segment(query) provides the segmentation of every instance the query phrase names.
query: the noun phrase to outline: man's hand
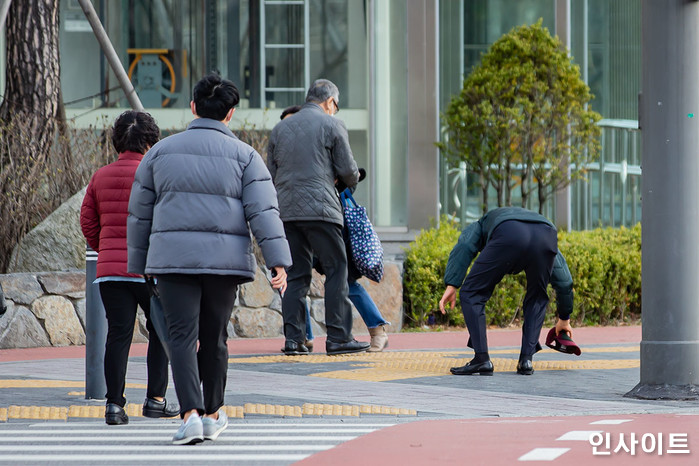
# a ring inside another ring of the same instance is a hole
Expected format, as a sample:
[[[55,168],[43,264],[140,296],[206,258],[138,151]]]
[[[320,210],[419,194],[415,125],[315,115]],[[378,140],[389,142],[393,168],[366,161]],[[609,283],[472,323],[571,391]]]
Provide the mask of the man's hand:
[[[558,319],[555,325],[555,329],[556,335],[557,337],[560,333],[561,332],[566,332],[572,339],[572,328],[570,324],[570,319],[566,320]]]
[[[278,267],[273,267],[271,284],[273,288],[279,289],[282,296],[286,289],[287,285],[287,274],[284,267],[276,266]]]
[[[455,307],[456,302],[456,294],[457,288],[448,284],[447,287],[439,303],[440,310],[442,314],[446,314],[445,305],[449,304],[452,309]]]

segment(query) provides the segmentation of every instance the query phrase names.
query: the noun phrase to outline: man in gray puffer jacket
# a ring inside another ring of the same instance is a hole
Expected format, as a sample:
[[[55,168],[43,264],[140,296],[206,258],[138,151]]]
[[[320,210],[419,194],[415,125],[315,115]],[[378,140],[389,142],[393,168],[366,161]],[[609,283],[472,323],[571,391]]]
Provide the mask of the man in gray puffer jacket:
[[[280,121],[272,131],[268,145],[267,164],[277,190],[281,216],[292,253],[293,265],[289,270],[288,289],[282,300],[282,309],[286,342],[283,351],[287,355],[308,354],[309,350],[305,345],[305,301],[311,284],[313,255],[317,257],[325,273],[325,317],[327,332],[326,351],[329,355],[367,351],[369,343],[355,341],[352,335],[352,310],[348,296],[347,271],[347,258],[342,235],[343,213],[336,187],[337,182],[351,188],[358,183],[359,173],[349,145],[348,134],[343,122],[332,117],[339,109],[339,92],[336,85],[326,79],[319,79],[312,84],[307,94],[305,105],[292,117]]]
[[[283,292],[286,286],[286,267],[291,266],[291,256],[279,214],[276,193],[269,173],[261,157],[253,148],[237,139],[227,127],[240,98],[234,83],[211,74],[198,82],[193,90],[192,111],[196,117],[185,131],[168,137],[155,144],[147,153],[136,172],[130,198],[127,225],[128,271],[132,273],[154,275],[168,328],[172,373],[184,422],[173,438],[174,444],[188,444],[215,439],[227,426],[226,414],[222,409],[228,368],[227,329],[239,285],[255,278],[256,262],[252,253],[250,230],[255,234],[267,266],[275,272],[271,285]]]

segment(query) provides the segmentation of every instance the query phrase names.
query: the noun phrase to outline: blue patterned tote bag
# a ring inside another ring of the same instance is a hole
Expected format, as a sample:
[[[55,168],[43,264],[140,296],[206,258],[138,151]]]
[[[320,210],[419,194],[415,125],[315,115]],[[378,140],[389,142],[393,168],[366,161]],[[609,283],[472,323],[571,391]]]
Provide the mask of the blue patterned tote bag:
[[[345,190],[340,194],[344,210],[344,220],[349,233],[350,246],[354,260],[354,264],[360,273],[373,281],[378,282],[383,278],[384,271],[383,260],[383,249],[380,241],[367,215],[365,208],[357,204],[349,190]]]

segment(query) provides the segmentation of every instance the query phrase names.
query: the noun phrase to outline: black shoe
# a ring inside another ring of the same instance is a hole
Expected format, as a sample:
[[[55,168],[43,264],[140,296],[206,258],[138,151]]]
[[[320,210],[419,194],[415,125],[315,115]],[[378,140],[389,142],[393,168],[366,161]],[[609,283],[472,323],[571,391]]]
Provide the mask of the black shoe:
[[[531,359],[520,359],[517,365],[517,374],[524,375],[532,375],[534,371],[532,361]]]
[[[472,375],[476,374],[488,376],[492,376],[494,371],[493,363],[489,360],[488,360],[480,363],[474,363],[470,362],[464,366],[458,367],[454,367],[450,368],[450,372],[454,375]]]
[[[107,403],[105,411],[105,420],[106,424],[111,425],[119,425],[128,424],[129,420],[128,416],[123,408],[117,404],[113,403]]]
[[[284,347],[281,351],[286,355],[305,355],[309,354],[309,349],[305,345],[291,340],[287,340]]]
[[[152,398],[146,398],[143,405],[142,412],[143,416],[151,418],[168,418],[178,416],[180,414],[178,405],[168,405],[167,400],[159,401]]]
[[[352,353],[363,352],[368,350],[371,344],[367,342],[361,342],[354,339],[350,341],[345,343],[336,343],[326,339],[326,353],[329,355],[335,355]]]

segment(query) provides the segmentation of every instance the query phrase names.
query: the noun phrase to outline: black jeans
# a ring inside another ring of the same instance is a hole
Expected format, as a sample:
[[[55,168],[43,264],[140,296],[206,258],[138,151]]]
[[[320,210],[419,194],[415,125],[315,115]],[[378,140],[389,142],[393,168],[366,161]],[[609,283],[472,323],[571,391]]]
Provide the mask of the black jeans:
[[[227,327],[235,302],[240,277],[228,275],[218,275],[164,274],[157,276],[157,286],[168,326],[171,366],[181,414],[195,409],[201,414],[213,414],[223,405],[228,366]]]
[[[305,342],[306,297],[308,293],[312,277],[312,267],[314,254],[325,274],[325,317],[328,340],[338,343],[344,343],[352,340],[352,315],[351,304],[348,297],[348,272],[347,259],[341,226],[333,223],[320,221],[293,221],[284,223],[285,232],[290,247],[293,264],[288,271],[287,288],[282,300],[282,309],[285,339],[300,342]]]
[[[477,352],[488,352],[486,331],[485,304],[491,296],[495,287],[506,274],[516,274],[522,271],[526,273],[527,289],[523,304],[523,331],[521,347],[521,354],[531,356],[539,349],[538,340],[543,322],[548,301],[547,286],[550,280],[554,260],[557,253],[557,238],[556,229],[545,223],[532,223],[510,220],[498,225],[473,265],[460,290],[460,297],[462,310],[470,336],[469,345]]]
[[[100,293],[105,310],[108,323],[108,330],[105,350],[104,369],[107,392],[106,397],[108,403],[114,403],[123,407],[126,401],[124,395],[128,356],[133,336],[138,304],[143,310],[146,317],[146,327],[149,333],[149,341],[147,353],[147,397],[151,398],[164,396],[167,388],[168,380],[168,359],[150,319],[150,297],[145,283],[125,281],[105,281],[99,283]]]

